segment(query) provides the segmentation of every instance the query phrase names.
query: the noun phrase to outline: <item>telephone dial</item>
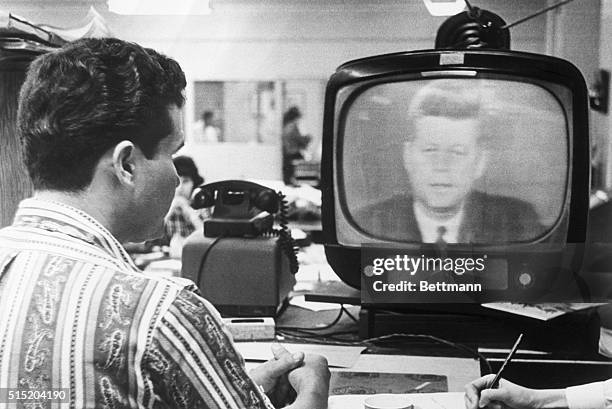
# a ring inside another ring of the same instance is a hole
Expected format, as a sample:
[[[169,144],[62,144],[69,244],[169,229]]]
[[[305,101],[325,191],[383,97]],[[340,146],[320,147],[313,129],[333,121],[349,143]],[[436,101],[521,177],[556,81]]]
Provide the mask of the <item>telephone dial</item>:
[[[279,243],[288,257],[292,274],[296,273],[298,268],[297,255],[297,247],[294,242],[287,226],[287,204],[282,193],[252,182],[240,180],[226,180],[202,185],[195,189],[192,195],[191,206],[195,209],[213,207],[212,217],[204,222],[204,236],[209,237],[241,237],[278,236]],[[274,216],[277,212],[280,229],[274,227]]]
[[[252,182],[236,180],[230,180],[203,185],[195,189],[192,198],[191,206],[196,209],[207,207],[214,207],[212,218],[206,221],[204,227],[204,234],[208,237],[217,237],[222,235],[229,237],[254,237],[271,230],[273,226],[273,214],[279,210],[280,197],[275,191]]]

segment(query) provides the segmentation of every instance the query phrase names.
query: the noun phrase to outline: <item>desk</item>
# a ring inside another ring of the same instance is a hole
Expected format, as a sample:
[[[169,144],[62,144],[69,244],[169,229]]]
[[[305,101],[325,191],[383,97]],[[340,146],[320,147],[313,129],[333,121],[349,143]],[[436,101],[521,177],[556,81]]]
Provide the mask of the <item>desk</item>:
[[[467,353],[428,342],[424,346],[421,340],[404,342],[402,348],[392,347],[371,347],[364,351],[352,366],[332,367],[331,394],[345,392],[351,387],[364,389],[364,376],[370,373],[377,374],[389,374],[384,390],[374,390],[378,393],[383,392],[404,392],[420,385],[429,384],[421,387],[423,392],[433,389],[433,391],[450,391],[461,392],[465,384],[480,376],[479,362]],[[334,321],[340,310],[316,311],[290,306],[277,319],[277,329],[282,331],[281,342],[291,350],[291,342],[306,342],[314,340],[313,335],[329,336],[334,335],[336,340],[343,339],[349,343],[358,341],[359,325],[344,314],[333,327],[318,331],[292,331],[287,328],[317,328]],[[347,301],[338,296],[345,290],[354,296],[354,290],[343,288],[344,284],[337,282],[322,282],[312,281],[311,291],[322,296],[322,291],[337,290],[335,302]],[[338,361],[327,355],[326,345],[316,345],[320,349],[313,351],[327,357],[331,364]],[[353,316],[358,316],[360,307],[344,305]],[[438,385],[427,381],[436,376],[440,378]],[[267,359],[258,353],[255,360],[259,362]],[[245,355],[247,362],[251,360],[249,356]],[[267,358],[272,358],[269,352]],[[334,344],[333,348],[340,348]]]
[[[464,394],[459,392],[453,393],[436,393],[408,394],[402,395],[419,409],[454,409],[465,407],[464,398]],[[330,396],[328,409],[359,409],[364,408],[364,400],[371,395],[346,395],[342,396]]]
[[[450,307],[438,305],[404,315],[389,314],[381,318],[369,328],[372,311],[361,309],[359,325],[354,324],[353,328],[360,328],[356,340],[392,333],[430,334],[448,340],[460,343],[480,352],[490,362],[492,372],[497,371],[519,332],[529,331],[531,337],[525,340],[511,365],[506,368],[505,377],[510,380],[534,388],[551,388],[596,381],[609,378],[612,373],[612,360],[597,354],[598,322],[592,311],[572,317],[563,317],[546,323],[532,319],[514,317],[506,313],[487,312],[488,316],[479,316],[474,310],[472,315],[451,314],[447,311],[436,313],[435,308]],[[403,340],[399,338],[395,342],[382,346],[368,348],[368,352],[376,354],[394,354],[398,356],[416,356],[467,357],[463,351],[442,346],[430,340]],[[323,283],[314,289],[314,293],[307,294],[306,299],[316,301],[329,301],[352,303],[358,292],[349,288],[344,288],[342,283]],[[333,319],[333,313],[326,311],[325,323]],[[489,369],[483,364],[480,368],[480,374],[488,373]],[[349,325],[346,320],[341,322],[345,325]],[[304,321],[312,324],[316,321]],[[318,322],[324,322],[322,317]]]
[[[409,317],[388,316],[378,327],[368,328],[371,322],[368,311],[361,311],[360,324],[355,323],[345,314],[333,328],[315,333],[326,335],[343,331],[342,339],[353,341],[392,332],[431,334],[456,342],[460,342],[474,349],[485,347],[490,349],[481,351],[485,357],[491,360],[492,370],[496,370],[516,337],[516,333],[524,330],[526,325],[501,314],[489,316],[489,320],[479,320],[477,315],[472,316],[450,315],[446,312],[436,315],[431,311],[433,307],[428,305],[428,314],[419,313]],[[512,381],[536,388],[562,387],[568,385],[606,379],[612,371],[612,362],[596,355],[594,345],[581,349],[562,354],[549,350],[546,340],[531,346],[528,341],[520,347],[541,350],[545,355],[536,356],[519,353],[512,365],[506,368],[506,377]],[[362,371],[382,371],[390,362],[413,358],[412,362],[405,361],[405,367],[409,371],[415,361],[434,362],[434,357],[447,358],[471,358],[465,351],[444,346],[428,340],[413,340],[399,339],[395,342],[369,348],[358,368]],[[309,287],[307,296],[308,300],[342,302],[350,305],[359,303],[359,292],[337,281],[330,282],[317,280],[319,275],[326,281],[328,265],[325,269],[316,267],[316,263],[325,259],[320,248],[309,250],[310,255],[317,259],[312,264],[304,263],[304,267],[315,267],[300,269],[298,285],[304,288]],[[338,314],[338,310],[314,312],[290,306],[277,320],[277,327],[314,327],[332,322]],[[472,358],[474,371],[466,373],[448,372],[450,391],[460,389],[464,383],[486,372],[486,368],[477,364]],[[591,327],[575,327],[574,337],[589,334],[591,329],[598,329],[597,322],[591,322]],[[359,316],[360,306],[355,305],[347,307],[353,315]],[[560,345],[567,341],[557,336],[556,342]],[[383,368],[376,367],[377,355]],[[491,352],[490,348],[501,348],[501,352]],[[346,369],[334,369],[334,372],[342,372]],[[480,325],[480,332],[473,330]]]
[[[282,343],[291,353],[299,351],[318,354],[326,357],[330,365],[331,378],[330,385],[330,395],[375,393],[438,392],[463,392],[464,385],[481,376],[478,360],[467,358],[373,354],[363,353],[355,358],[354,354],[360,350],[343,352],[343,348],[349,349],[354,348],[334,345],[311,345]],[[260,363],[272,358],[269,343],[236,342],[236,346],[247,362],[247,369],[252,369]]]
[[[470,347],[474,350],[482,349],[482,355],[489,360],[493,371],[497,370],[519,333],[525,332],[526,336],[520,350],[542,351],[542,355],[518,354],[514,364],[507,368],[506,376],[511,380],[538,388],[558,387],[610,378],[612,371],[612,360],[597,354],[597,344],[599,333],[599,320],[592,310],[559,318],[546,322],[516,316],[506,313],[483,309],[479,305],[463,304],[435,304],[421,305],[414,304],[400,314],[396,311],[389,313],[383,310],[360,309],[358,340],[394,333],[429,334]],[[325,302],[340,302],[353,305],[360,305],[360,292],[340,282],[318,283],[306,296],[307,300]],[[390,348],[377,348],[371,352],[416,355],[466,357],[459,351],[448,348],[437,348],[433,341],[407,342],[398,339]],[[489,371],[483,363],[481,370],[483,374]]]

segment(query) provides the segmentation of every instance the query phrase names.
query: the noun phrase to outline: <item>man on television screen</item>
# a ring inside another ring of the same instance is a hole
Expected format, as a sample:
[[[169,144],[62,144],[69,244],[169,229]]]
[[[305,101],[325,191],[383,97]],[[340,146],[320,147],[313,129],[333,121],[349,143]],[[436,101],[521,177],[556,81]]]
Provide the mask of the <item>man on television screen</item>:
[[[483,126],[482,97],[475,88],[456,80],[436,80],[421,88],[411,101],[408,114],[412,129],[407,130],[403,150],[403,163],[408,175],[409,187],[408,193],[394,196],[387,200],[369,207],[358,218],[367,232],[383,232],[384,238],[405,241],[431,243],[502,243],[531,241],[543,232],[538,215],[532,205],[519,199],[485,192],[474,188],[475,182],[487,173],[487,167],[495,164],[488,163],[490,138]]]

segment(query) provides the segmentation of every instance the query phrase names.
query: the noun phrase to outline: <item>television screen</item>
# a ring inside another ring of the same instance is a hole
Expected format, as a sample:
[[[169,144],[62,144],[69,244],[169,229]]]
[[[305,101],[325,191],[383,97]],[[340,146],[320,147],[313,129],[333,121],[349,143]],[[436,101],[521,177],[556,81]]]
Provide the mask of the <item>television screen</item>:
[[[322,166],[323,231],[328,262],[347,284],[362,289],[363,303],[391,300],[398,302],[514,301],[537,302],[566,300],[569,293],[577,299],[587,298],[577,274],[582,260],[588,211],[589,153],[586,85],[580,72],[569,62],[556,58],[520,52],[493,50],[434,50],[374,56],[342,64],[328,82],[324,122]],[[475,289],[467,298],[445,292],[448,287],[450,292]]]
[[[345,89],[339,94],[338,103],[345,104],[340,119],[339,140],[342,159],[337,175],[343,181],[336,195],[346,211],[345,217],[338,219],[338,239],[341,244],[389,242],[418,242],[433,243],[440,239],[450,243],[495,244],[530,242],[547,237],[553,227],[565,222],[568,185],[569,138],[571,114],[563,107],[571,107],[571,92],[566,88],[544,82],[522,82],[512,78],[447,77],[439,78],[411,78],[375,85],[362,84]],[[565,240],[565,236],[557,235],[552,240]]]

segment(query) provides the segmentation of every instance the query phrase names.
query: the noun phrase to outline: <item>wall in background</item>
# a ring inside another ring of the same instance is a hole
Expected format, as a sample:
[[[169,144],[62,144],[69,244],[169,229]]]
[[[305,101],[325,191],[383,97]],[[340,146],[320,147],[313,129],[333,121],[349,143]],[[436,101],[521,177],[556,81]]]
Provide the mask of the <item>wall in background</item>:
[[[116,36],[158,49],[178,60],[188,75],[186,118],[193,117],[194,81],[250,81],[307,80],[326,81],[338,65],[348,60],[374,54],[432,48],[436,31],[445,18],[430,16],[421,1],[391,0],[213,0],[214,12],[208,16],[164,17],[120,16],[107,12],[105,0],[21,0],[3,2],[2,9],[14,12],[33,21],[64,27],[75,26],[92,4],[101,13]],[[537,17],[512,29],[512,49],[552,54],[568,57],[589,77],[597,66],[599,34],[599,0],[577,0],[554,13]],[[478,6],[496,12],[509,23],[555,2],[546,0],[482,0],[474,3]],[[309,118],[306,126],[315,139],[320,138],[320,127],[315,122],[321,119]],[[220,162],[232,160],[230,156],[216,156],[211,159]],[[242,164],[236,163],[237,172],[245,174]],[[280,156],[267,158],[276,161],[280,170]],[[191,121],[186,120],[186,132],[190,133]],[[249,149],[238,144],[235,149]]]
[[[120,16],[108,12],[104,0],[20,0],[3,2],[2,8],[20,14],[34,22],[43,22],[58,26],[71,26],[85,15],[90,5],[94,5],[107,21],[111,30],[119,37],[157,48],[176,58],[194,80],[260,80],[326,78],[344,61],[373,54],[432,48],[437,28],[445,18],[430,16],[421,1],[389,0],[308,0],[251,0],[233,1],[213,0],[214,11],[211,15],[178,17]],[[546,45],[546,16],[541,16],[512,29],[513,49],[544,53]],[[546,5],[546,0],[525,0],[508,2],[503,0],[478,1],[478,6],[496,11],[508,22],[516,20]]]

